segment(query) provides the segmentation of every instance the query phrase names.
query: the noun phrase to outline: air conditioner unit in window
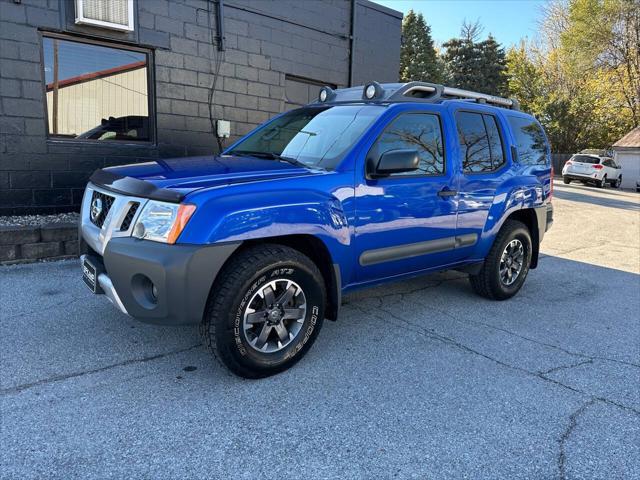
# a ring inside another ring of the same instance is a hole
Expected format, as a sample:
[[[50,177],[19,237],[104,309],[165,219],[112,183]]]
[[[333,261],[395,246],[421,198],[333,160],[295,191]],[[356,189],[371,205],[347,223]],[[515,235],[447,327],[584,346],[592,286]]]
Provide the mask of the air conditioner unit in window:
[[[124,31],[134,31],[133,6],[134,0],[75,0],[76,8],[76,15],[75,24],[81,24],[92,25],[106,28]]]

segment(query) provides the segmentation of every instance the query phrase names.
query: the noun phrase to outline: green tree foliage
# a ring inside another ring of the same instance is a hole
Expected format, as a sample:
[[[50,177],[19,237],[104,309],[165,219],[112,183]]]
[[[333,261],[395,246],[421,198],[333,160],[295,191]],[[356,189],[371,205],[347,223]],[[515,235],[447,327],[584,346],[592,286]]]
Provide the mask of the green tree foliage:
[[[440,63],[438,60],[431,33],[430,27],[426,22],[422,14],[417,14],[411,9],[403,19],[402,28],[403,43],[401,48],[400,67],[399,77],[401,81],[405,82],[412,81],[418,81],[441,82],[442,78]]]
[[[507,93],[506,60],[506,55],[504,50],[491,34],[487,39],[482,41],[478,40],[482,32],[482,28],[479,23],[469,24],[465,22],[462,27],[461,36],[450,40],[443,45],[446,51],[443,57],[446,71],[447,83],[452,86],[481,92],[494,95],[502,95]]]
[[[629,25],[635,21],[629,11],[629,0],[554,0],[545,11],[542,43],[537,45],[524,43],[510,50],[507,55],[507,73],[509,90],[521,103],[523,109],[537,116],[544,126],[555,152],[572,153],[587,148],[606,148],[637,124],[640,94],[637,90],[638,74],[634,72],[634,55],[640,55],[637,48],[613,48],[610,44],[619,44],[621,36],[630,30],[638,32],[637,26]],[[617,57],[608,51],[625,51]],[[617,18],[615,22],[607,23],[606,18]],[[587,23],[594,29],[586,28]]]
[[[629,109],[635,125],[640,125],[640,0],[575,0],[568,3],[567,9],[568,27],[560,36],[562,49],[569,66],[579,71],[607,70],[612,73],[611,81],[624,97],[625,107]]]
[[[487,39],[479,43],[481,67],[480,68],[482,85],[480,91],[495,95],[503,95],[508,93],[507,88],[506,65],[506,56],[504,48],[498,43],[491,34]]]

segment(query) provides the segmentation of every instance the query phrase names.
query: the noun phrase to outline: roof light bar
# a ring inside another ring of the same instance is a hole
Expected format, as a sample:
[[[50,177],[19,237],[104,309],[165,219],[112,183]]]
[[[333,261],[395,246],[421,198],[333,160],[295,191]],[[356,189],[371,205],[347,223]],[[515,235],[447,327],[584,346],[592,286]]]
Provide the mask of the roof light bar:
[[[433,103],[456,99],[473,101],[515,110],[519,110],[519,104],[517,100],[512,98],[505,98],[478,92],[475,92],[433,83],[415,81],[406,83],[391,83],[381,84],[377,82],[370,82],[362,87],[351,87],[334,90],[326,86],[319,91],[318,103],[345,103],[361,101],[386,102],[392,103],[401,102],[414,102]]]

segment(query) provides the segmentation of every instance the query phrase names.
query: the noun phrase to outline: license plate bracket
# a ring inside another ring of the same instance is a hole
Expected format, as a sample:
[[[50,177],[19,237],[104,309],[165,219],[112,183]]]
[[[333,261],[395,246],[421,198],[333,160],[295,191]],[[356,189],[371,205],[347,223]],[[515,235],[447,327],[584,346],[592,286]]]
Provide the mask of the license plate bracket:
[[[82,266],[82,277],[83,281],[92,293],[97,294],[104,293],[101,288],[98,282],[98,277],[103,269],[100,267],[98,262],[94,261],[88,256],[83,256],[81,264]]]

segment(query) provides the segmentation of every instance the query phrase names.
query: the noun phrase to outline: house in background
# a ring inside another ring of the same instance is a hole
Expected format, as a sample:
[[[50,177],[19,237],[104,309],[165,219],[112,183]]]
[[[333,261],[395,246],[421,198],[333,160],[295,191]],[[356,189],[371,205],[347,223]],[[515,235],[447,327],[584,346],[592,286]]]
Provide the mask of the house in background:
[[[636,188],[638,182],[640,182],[640,127],[636,127],[615,143],[613,145],[614,157],[616,161],[622,168],[622,188]]]
[[[29,0],[0,0],[0,215],[61,212],[78,209],[87,180],[95,168],[164,158],[211,154],[219,151],[217,120],[230,121],[230,135],[227,144],[278,113],[315,100],[321,86],[343,87],[372,81],[391,82],[398,81],[402,14],[367,0]]]

